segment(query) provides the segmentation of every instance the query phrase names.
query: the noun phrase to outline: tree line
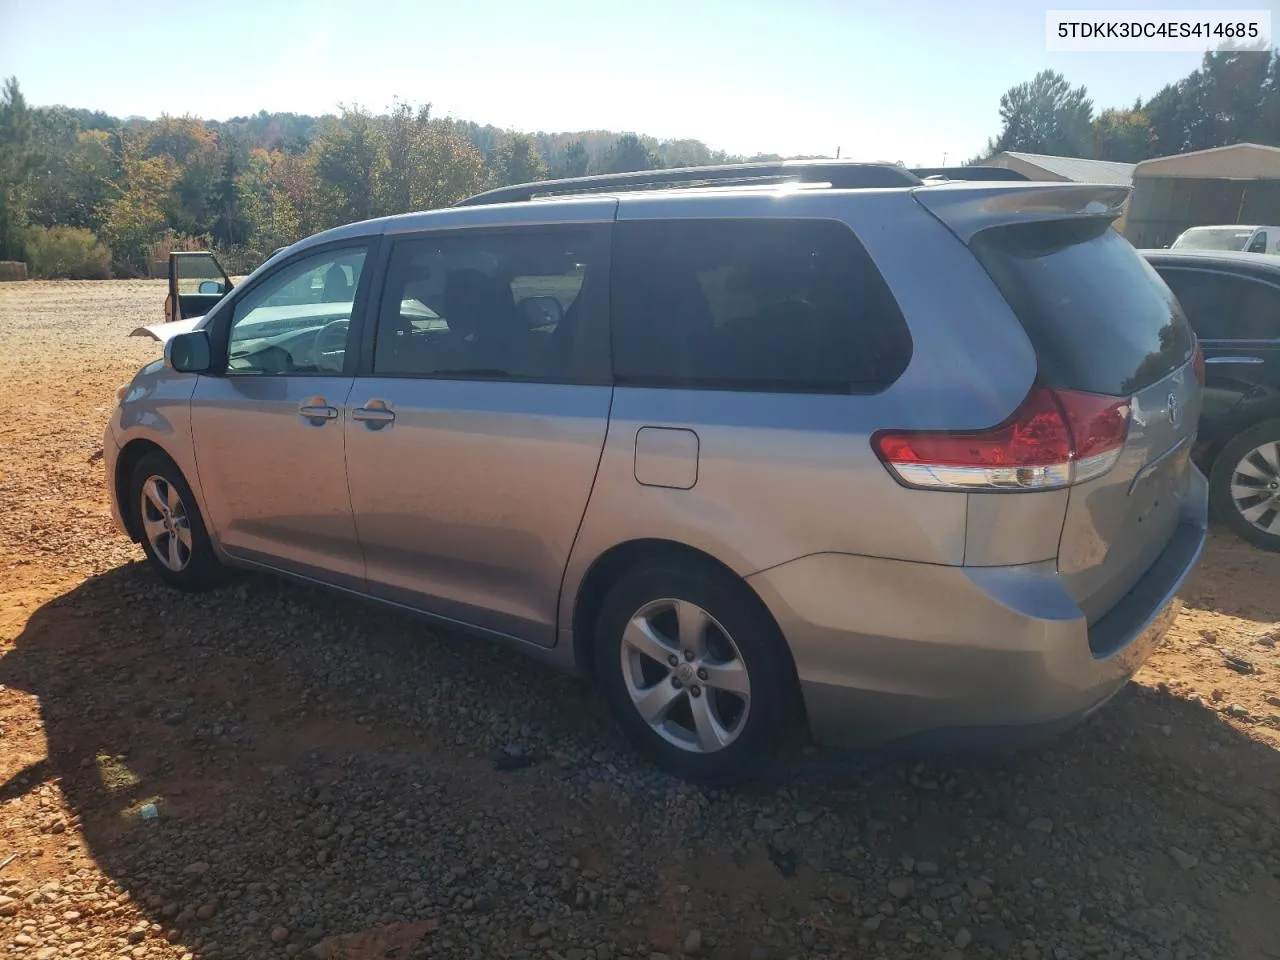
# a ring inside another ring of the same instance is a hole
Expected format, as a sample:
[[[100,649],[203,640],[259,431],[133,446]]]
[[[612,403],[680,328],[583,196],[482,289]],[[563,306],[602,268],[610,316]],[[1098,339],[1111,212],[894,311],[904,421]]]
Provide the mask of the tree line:
[[[524,134],[432,114],[430,107],[399,102],[381,115],[356,107],[323,117],[264,112],[221,122],[171,116],[119,119],[100,112],[58,106],[30,107],[15,77],[7,80],[0,98],[0,260],[26,260],[34,276],[142,276],[171,249],[213,248],[233,272],[250,270],[277,248],[324,229],[362,219],[445,206],[492,187],[541,179],[737,161],[782,159],[776,155],[733,157],[695,140],[659,140],[635,134],[604,131]]]
[[[1200,67],[1184,78],[1166,86],[1148,100],[1137,99],[1130,108],[1108,108],[1096,113],[1085,86],[1072,86],[1063,74],[1047,70],[1005,92],[1000,101],[1001,132],[971,164],[1004,150],[1136,163],[1143,160],[1243,142],[1280,146],[1280,50],[1241,49],[1206,53]]]

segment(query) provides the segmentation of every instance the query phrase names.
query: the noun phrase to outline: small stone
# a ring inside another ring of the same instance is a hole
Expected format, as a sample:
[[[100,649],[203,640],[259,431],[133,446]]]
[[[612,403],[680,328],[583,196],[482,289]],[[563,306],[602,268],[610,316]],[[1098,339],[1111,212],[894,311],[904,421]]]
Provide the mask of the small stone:
[[[665,954],[658,952],[651,952],[649,955],[649,960],[669,960],[669,957]]]
[[[546,935],[550,929],[549,924],[543,921],[535,921],[530,927],[528,933],[530,938],[537,939]]]
[[[317,825],[313,830],[313,836],[317,839],[324,839],[328,837],[333,833],[334,825],[327,822]]]
[[[900,861],[903,872],[909,874],[913,872],[915,864],[914,858],[909,856],[903,856]]]
[[[888,883],[888,892],[896,899],[902,900],[911,896],[914,891],[914,882],[909,878],[896,878]]]
[[[58,948],[54,947],[46,947],[37,951],[34,956],[35,956],[36,960],[53,960],[58,954]]]
[[[1184,851],[1177,847],[1170,847],[1168,852],[1171,858],[1184,870],[1193,868],[1197,865],[1198,860],[1195,856]]]
[[[776,833],[781,829],[781,825],[776,821],[770,818],[764,817],[758,817],[753,824],[753,830],[758,833]]]
[[[915,864],[915,870],[918,875],[926,877],[933,877],[938,875],[940,871],[938,863],[927,861],[922,861]]]
[[[1225,698],[1225,692],[1220,688],[1215,688],[1211,694],[1211,699],[1216,702],[1219,702]]]
[[[51,825],[50,830],[52,834],[61,834],[65,832],[66,828],[65,822],[58,820]]]
[[[73,922],[79,920],[82,915],[77,911],[72,910],[64,912],[63,917],[64,921],[69,922]]]
[[[964,956],[962,952],[958,950],[952,950],[944,953],[942,956],[941,960],[964,960]]]
[[[282,925],[277,925],[270,931],[270,939],[275,943],[282,943],[289,939],[290,934],[290,930]]]
[[[12,897],[0,895],[0,917],[12,917],[16,915],[18,910],[18,902]]]
[[[197,876],[206,874],[210,869],[210,865],[206,862],[202,861],[198,861],[190,864],[183,869],[184,874]]]
[[[1029,941],[1023,941],[1022,950],[1021,954],[1022,960],[1040,960],[1040,953],[1035,944]]]
[[[806,810],[802,810],[795,815],[795,822],[800,825],[806,825],[814,822],[821,816],[818,812]]]
[[[699,930],[693,929],[688,932],[685,937],[682,946],[683,953],[687,955],[694,955],[701,949],[702,943],[702,935]]]
[[[1063,909],[1063,916],[1071,923],[1078,923],[1081,918],[1081,909],[1076,906],[1070,906]]]
[[[852,893],[848,886],[838,884],[830,887],[827,892],[828,899],[837,904],[847,904],[851,902],[852,898]]]
[[[1267,703],[1272,706],[1280,707],[1280,696],[1269,696],[1265,699]]]
[[[292,957],[296,956],[300,953],[302,948],[299,944],[291,943],[285,946],[285,955],[288,957]]]
[[[196,912],[196,918],[203,921],[206,921],[213,918],[216,913],[216,905],[212,903],[206,903],[199,907]]]
[[[27,934],[25,933],[20,933],[12,939],[13,945],[24,947],[35,946],[37,941]]]
[[[1030,830],[1041,833],[1048,834],[1052,832],[1053,824],[1051,820],[1044,817],[1037,817],[1028,822],[1027,826]]]
[[[927,904],[920,907],[920,914],[927,921],[932,922],[939,919],[939,914],[936,908],[931,905]]]
[[[1274,648],[1277,642],[1275,635],[1268,634],[1257,638],[1256,643],[1261,646],[1268,648]]]
[[[882,915],[876,914],[865,921],[863,925],[864,929],[873,932],[878,931],[882,923],[883,919]]]
[[[1233,703],[1226,708],[1228,715],[1239,718],[1248,718],[1250,714],[1249,710],[1241,704]]]
[[[983,900],[990,899],[993,895],[993,891],[990,885],[986,880],[979,878],[968,878],[965,882],[970,896],[977,900]]]
[[[967,928],[960,928],[955,935],[953,942],[956,947],[961,950],[965,949],[972,941],[972,936],[970,932]]]

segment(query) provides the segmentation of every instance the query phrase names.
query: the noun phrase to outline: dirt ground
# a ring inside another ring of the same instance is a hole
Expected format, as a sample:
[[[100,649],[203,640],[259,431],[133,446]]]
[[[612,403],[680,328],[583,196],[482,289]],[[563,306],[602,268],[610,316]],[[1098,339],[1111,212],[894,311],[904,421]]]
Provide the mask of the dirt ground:
[[[250,577],[218,592],[193,598],[163,590],[141,563],[141,550],[113,532],[104,495],[100,439],[116,387],[159,351],[154,341],[126,338],[132,327],[161,319],[162,283],[122,282],[0,283],[0,665],[0,955],[48,958],[493,957],[610,960],[615,957],[1080,958],[1280,958],[1280,576],[1280,560],[1216,530],[1173,633],[1126,691],[1087,725],[1050,746],[1013,756],[856,760],[810,752],[787,780],[740,791],[696,791],[658,775],[631,757],[587,688],[474,639],[433,637],[420,623],[266,578]]]

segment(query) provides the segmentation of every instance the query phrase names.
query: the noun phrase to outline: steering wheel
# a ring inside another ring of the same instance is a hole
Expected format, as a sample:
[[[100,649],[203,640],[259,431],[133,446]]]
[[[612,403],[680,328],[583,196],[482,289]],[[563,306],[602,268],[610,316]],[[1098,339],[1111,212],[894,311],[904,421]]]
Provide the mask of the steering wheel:
[[[313,345],[316,366],[320,371],[342,373],[349,325],[349,319],[338,319],[328,323],[316,333]]]

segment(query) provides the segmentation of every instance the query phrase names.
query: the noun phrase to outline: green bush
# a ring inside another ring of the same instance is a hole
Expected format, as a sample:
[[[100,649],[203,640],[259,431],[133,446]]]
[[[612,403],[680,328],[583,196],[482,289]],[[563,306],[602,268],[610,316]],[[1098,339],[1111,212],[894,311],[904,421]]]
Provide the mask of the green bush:
[[[109,249],[90,230],[80,228],[58,226],[49,228],[33,227],[27,233],[27,258],[31,275],[36,278],[107,279],[111,278],[111,255]]]

